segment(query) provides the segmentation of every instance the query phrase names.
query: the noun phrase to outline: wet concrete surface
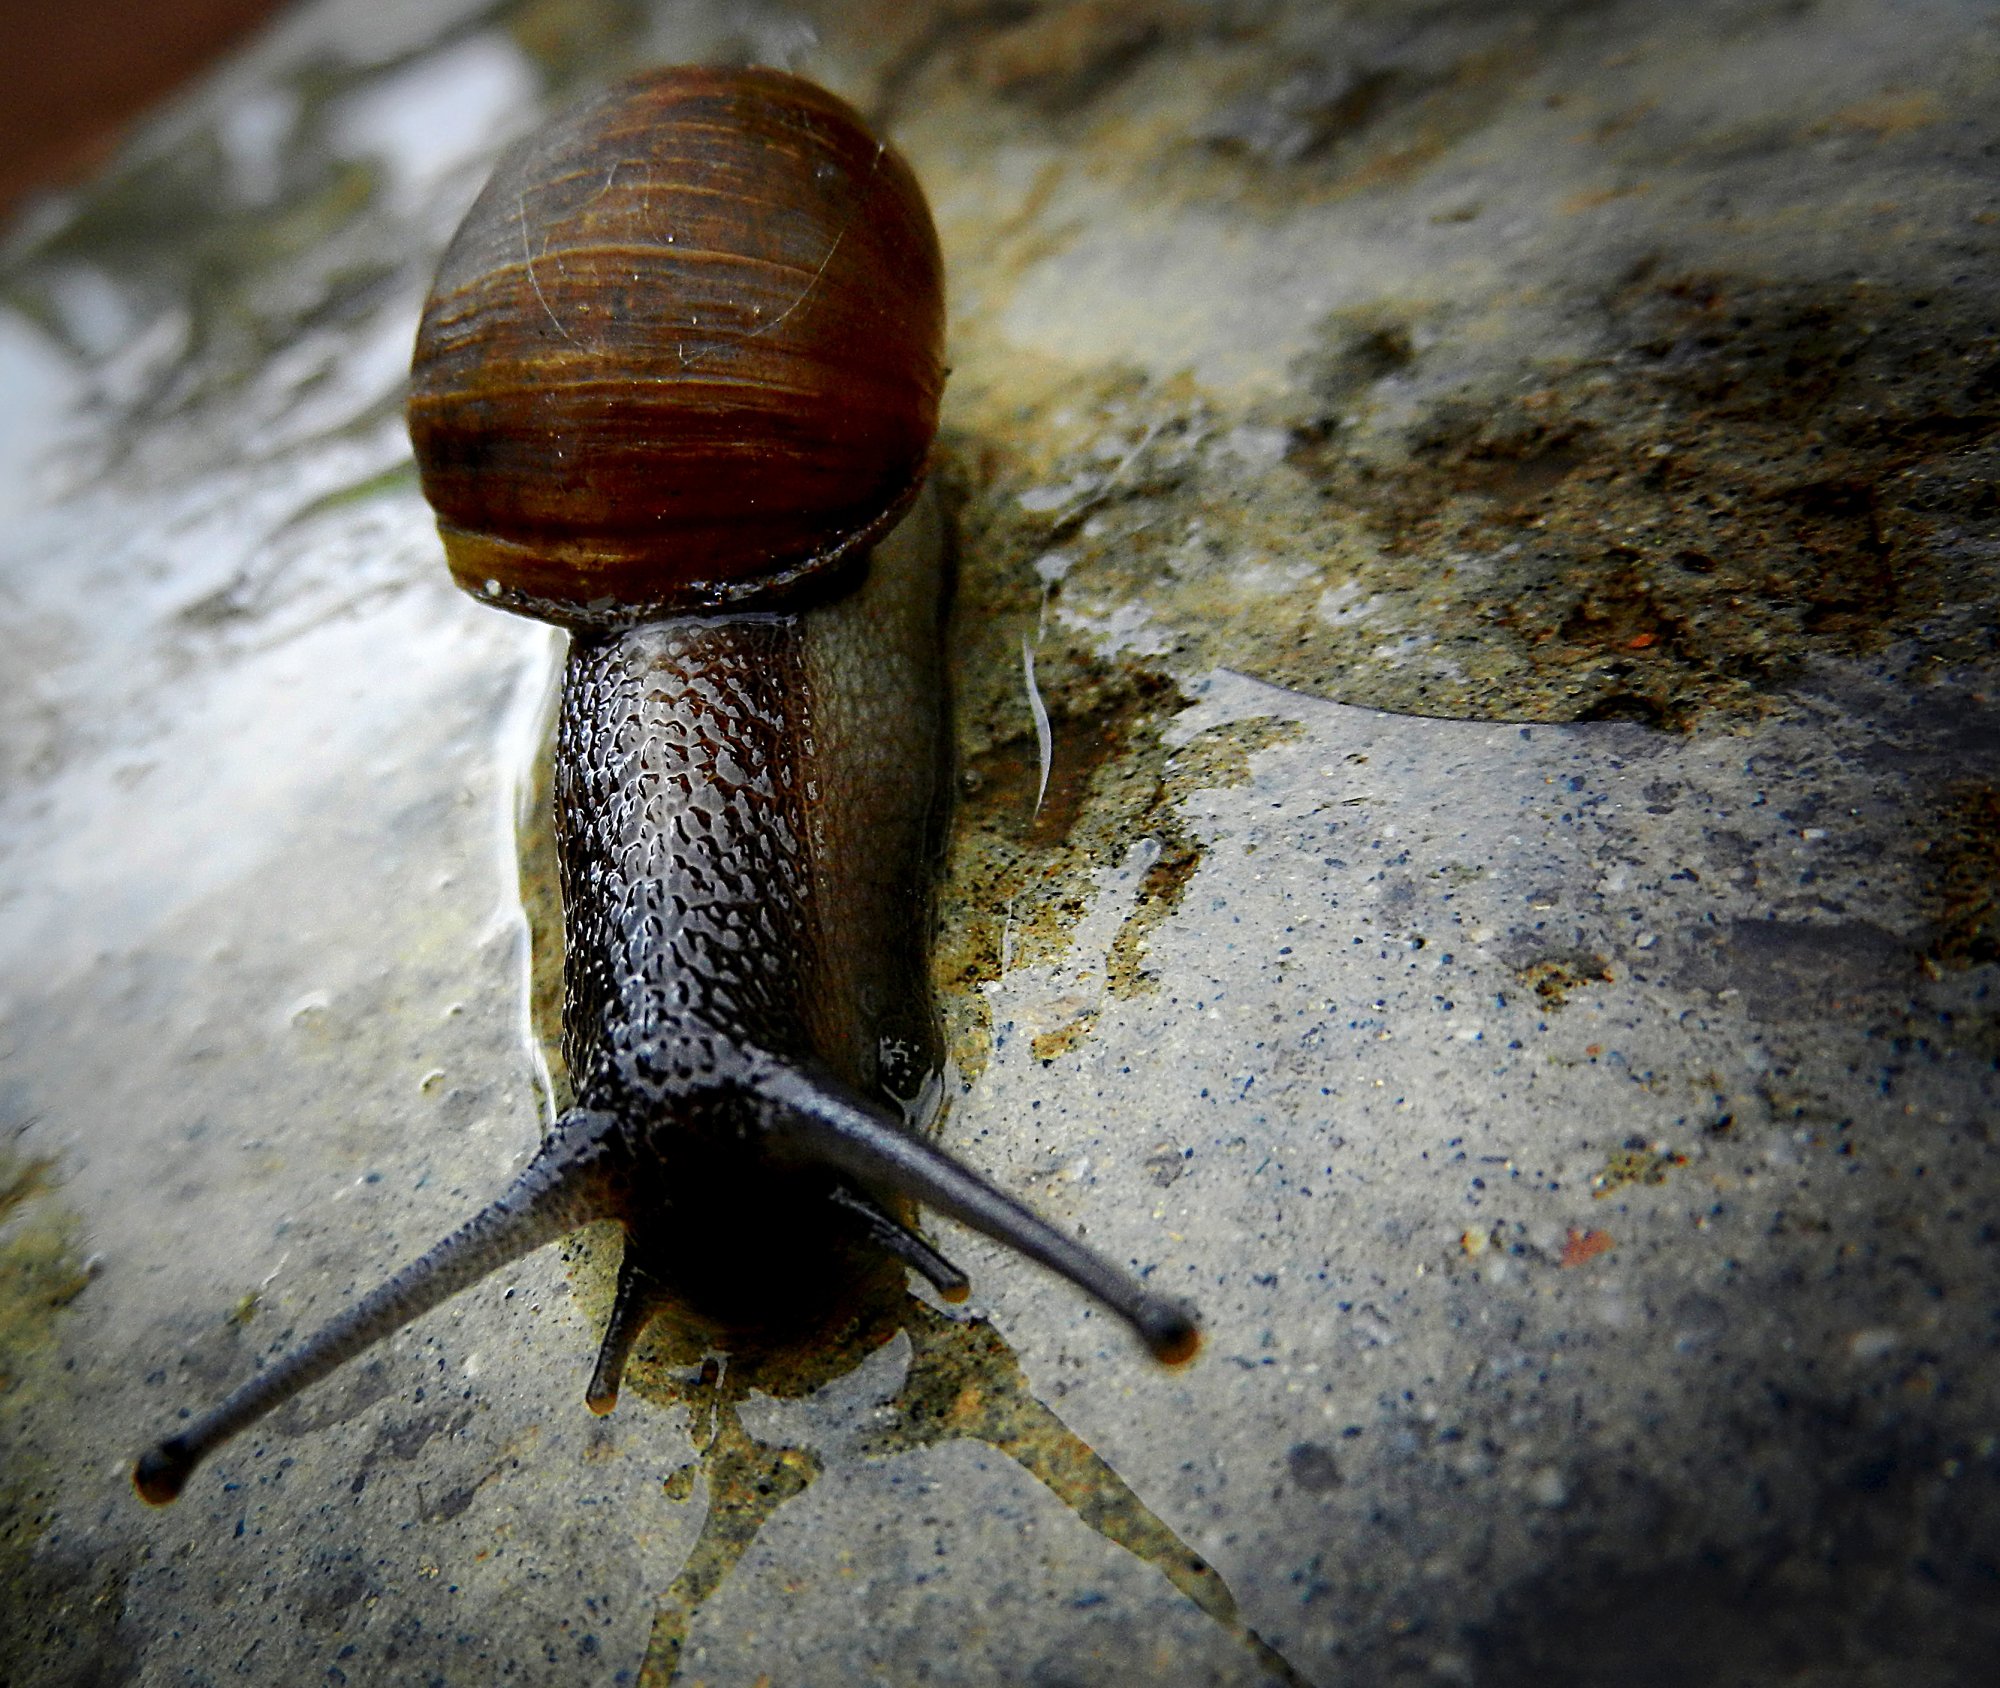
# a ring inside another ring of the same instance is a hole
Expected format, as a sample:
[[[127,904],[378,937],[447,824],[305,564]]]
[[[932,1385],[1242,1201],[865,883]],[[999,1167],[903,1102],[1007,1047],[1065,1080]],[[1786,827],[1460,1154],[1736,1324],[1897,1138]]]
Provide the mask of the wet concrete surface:
[[[1994,1154],[2000,733],[1995,691],[1995,17],[1982,5],[1636,5],[688,7],[308,5],[168,113],[95,185],[17,220],[0,261],[0,606],[10,653],[0,706],[0,1380],[6,1681],[254,1681],[1976,1683],[2000,1638]],[[1202,1359],[1162,1373],[1101,1316],[976,1237],[932,1227],[975,1282],[964,1310],[895,1291],[801,1352],[722,1356],[662,1327],[610,1420],[580,1402],[611,1282],[602,1238],[547,1251],[459,1299],[225,1450],[168,1513],[132,1499],[129,1454],[454,1224],[527,1156],[546,1117],[548,885],[530,801],[553,642],[452,592],[401,439],[400,379],[429,265],[498,147],[549,105],[630,64],[721,56],[784,63],[830,82],[893,132],[933,195],[952,277],[953,367],[940,476],[958,535],[958,805],[936,971],[956,1080],[942,1139],[1203,1312]]]

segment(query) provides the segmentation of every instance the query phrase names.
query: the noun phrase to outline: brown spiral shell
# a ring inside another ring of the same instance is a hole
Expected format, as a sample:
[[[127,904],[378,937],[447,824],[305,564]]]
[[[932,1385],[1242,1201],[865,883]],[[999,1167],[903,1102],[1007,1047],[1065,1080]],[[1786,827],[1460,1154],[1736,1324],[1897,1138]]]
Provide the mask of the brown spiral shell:
[[[669,612],[787,602],[866,549],[904,510],[923,482],[944,377],[942,264],[930,214],[911,170],[835,95],[778,70],[675,67],[619,83],[515,147],[499,165],[446,251],[418,331],[408,417],[419,466],[458,584],[486,600],[575,627],[623,626]]]

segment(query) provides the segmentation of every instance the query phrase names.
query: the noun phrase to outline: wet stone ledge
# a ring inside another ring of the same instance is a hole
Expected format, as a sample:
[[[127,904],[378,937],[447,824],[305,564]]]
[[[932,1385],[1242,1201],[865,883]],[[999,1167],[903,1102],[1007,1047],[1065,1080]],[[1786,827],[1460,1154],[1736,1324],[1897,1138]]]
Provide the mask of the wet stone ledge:
[[[1995,1200],[2000,735],[1995,668],[1999,31],[1978,4],[1214,4],[822,5],[303,4],[149,124],[96,184],[25,211],[0,248],[0,1347],[0,1680],[43,1688],[158,1681],[1332,1683],[1972,1685],[2000,1646]],[[957,812],[943,876],[936,982],[956,1078],[942,1140],[1203,1313],[1208,1346],[1189,1370],[1156,1371],[1105,1318],[951,1224],[931,1228],[975,1283],[964,1309],[898,1290],[796,1352],[714,1356],[656,1329],[609,1419],[580,1398],[613,1284],[604,1237],[551,1248],[466,1294],[226,1448],[169,1512],[133,1500],[129,1455],[447,1230],[526,1159],[549,1115],[552,903],[541,758],[553,641],[451,590],[399,416],[411,333],[436,254],[502,145],[569,98],[638,64],[703,59],[776,62],[825,80],[896,137],[932,196],[950,270],[952,368],[937,475],[956,535]]]

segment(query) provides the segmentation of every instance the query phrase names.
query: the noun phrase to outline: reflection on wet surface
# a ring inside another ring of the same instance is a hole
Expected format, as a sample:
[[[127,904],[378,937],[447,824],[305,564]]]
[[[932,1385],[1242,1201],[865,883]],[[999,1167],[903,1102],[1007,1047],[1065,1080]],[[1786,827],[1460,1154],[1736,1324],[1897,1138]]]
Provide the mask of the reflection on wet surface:
[[[908,1360],[898,1388],[879,1406],[870,1429],[841,1453],[846,1457],[879,1460],[961,1437],[980,1441],[1004,1454],[1042,1483],[1094,1531],[1155,1568],[1247,1651],[1267,1676],[1293,1685],[1308,1680],[1243,1621],[1221,1576],[1138,1498],[1117,1473],[1032,1393],[1014,1353],[988,1322],[947,1317],[912,1296],[883,1298],[878,1311],[857,1321],[808,1354],[757,1357],[747,1366],[710,1358],[689,1383],[659,1361],[633,1373],[634,1392],[659,1405],[682,1406],[696,1428],[697,1460],[669,1480],[669,1494],[688,1495],[697,1476],[706,1484],[708,1510],[693,1552],[663,1598],[654,1621],[641,1680],[661,1687],[676,1680],[689,1627],[777,1509],[805,1491],[824,1470],[823,1455],[812,1447],[779,1444],[745,1430],[738,1408],[754,1395],[791,1399],[846,1374],[900,1334],[907,1338]]]

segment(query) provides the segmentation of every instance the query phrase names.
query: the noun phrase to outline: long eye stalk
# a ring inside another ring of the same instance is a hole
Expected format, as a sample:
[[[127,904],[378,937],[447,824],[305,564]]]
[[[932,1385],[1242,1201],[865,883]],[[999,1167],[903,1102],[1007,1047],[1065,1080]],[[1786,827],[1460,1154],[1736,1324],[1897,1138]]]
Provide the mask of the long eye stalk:
[[[473,1283],[596,1216],[582,1171],[593,1161],[592,1151],[613,1126],[599,1115],[568,1115],[543,1150],[505,1193],[436,1245],[350,1306],[308,1340],[260,1372],[186,1430],[155,1445],[136,1461],[132,1479],[141,1498],[162,1506],[175,1499],[198,1464],[222,1444],[352,1358]]]
[[[1144,1289],[1130,1274],[1061,1231],[977,1173],[901,1128],[887,1113],[823,1080],[775,1063],[754,1081],[759,1092],[775,1105],[765,1126],[776,1146],[798,1160],[828,1166],[867,1184],[892,1189],[990,1236],[1058,1274],[1125,1320],[1157,1360],[1172,1365],[1190,1360],[1199,1348],[1199,1332],[1187,1307]]]

